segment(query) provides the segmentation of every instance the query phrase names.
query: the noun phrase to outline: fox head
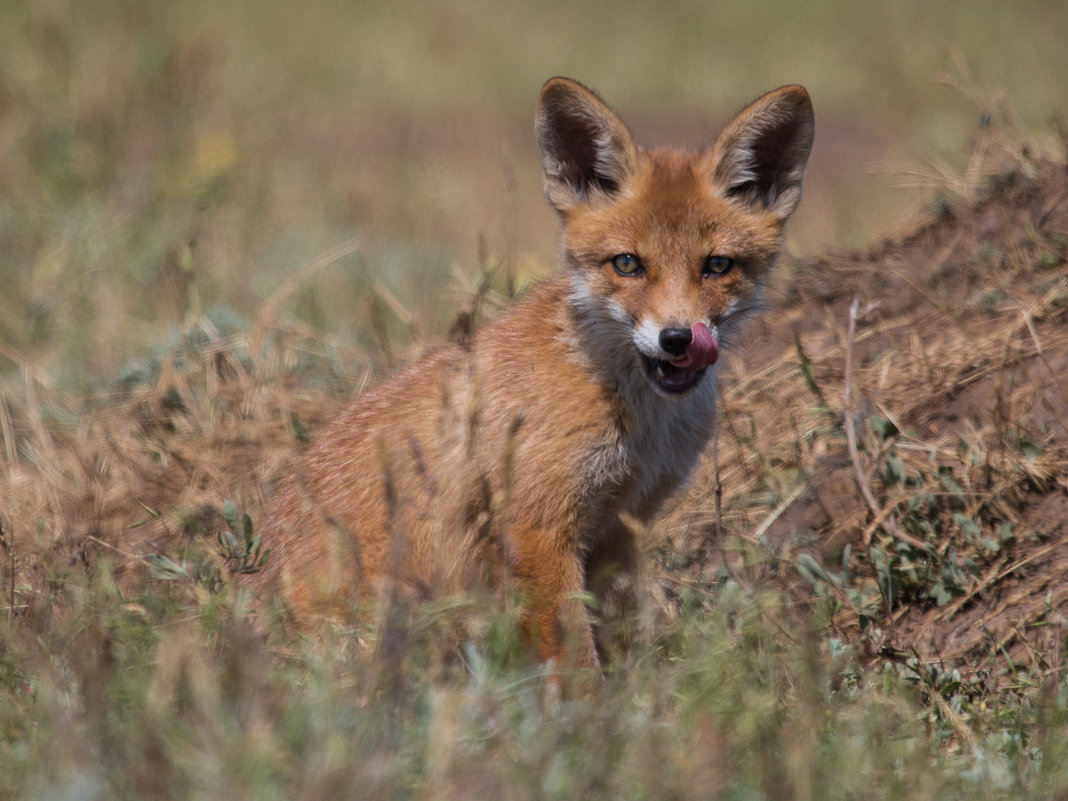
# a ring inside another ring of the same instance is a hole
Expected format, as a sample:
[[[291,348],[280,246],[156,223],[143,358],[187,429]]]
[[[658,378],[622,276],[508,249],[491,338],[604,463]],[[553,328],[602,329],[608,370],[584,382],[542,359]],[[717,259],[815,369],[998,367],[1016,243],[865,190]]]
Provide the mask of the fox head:
[[[542,160],[545,195],[560,217],[562,256],[572,272],[572,302],[577,320],[586,333],[582,344],[611,359],[613,370],[641,371],[660,396],[683,397],[699,385],[708,367],[716,361],[720,339],[731,334],[738,319],[759,303],[761,286],[781,247],[784,225],[800,200],[802,176],[813,142],[814,122],[809,95],[801,86],[786,86],[762,96],[739,112],[707,150],[646,150],[635,143],[626,126],[596,94],[574,80],[552,77],[542,88],[536,116],[536,133]]]

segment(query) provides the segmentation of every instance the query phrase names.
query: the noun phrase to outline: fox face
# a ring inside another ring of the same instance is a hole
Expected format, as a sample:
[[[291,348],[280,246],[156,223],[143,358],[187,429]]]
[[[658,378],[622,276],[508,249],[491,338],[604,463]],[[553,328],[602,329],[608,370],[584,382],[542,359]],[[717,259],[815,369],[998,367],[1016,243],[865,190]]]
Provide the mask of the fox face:
[[[611,340],[608,349],[629,348],[625,358],[617,353],[615,362],[627,362],[661,398],[683,398],[700,386],[717,358],[722,341],[734,332],[740,319],[760,303],[763,282],[780,248],[784,224],[800,200],[801,180],[813,139],[813,114],[806,90],[792,85],[763,96],[740,112],[710,148],[697,152],[642,149],[621,121],[594,93],[570,79],[553,78],[544,85],[536,116],[536,131],[541,152],[546,196],[560,217],[562,256],[572,275],[572,302],[586,314],[603,320],[602,337]]]

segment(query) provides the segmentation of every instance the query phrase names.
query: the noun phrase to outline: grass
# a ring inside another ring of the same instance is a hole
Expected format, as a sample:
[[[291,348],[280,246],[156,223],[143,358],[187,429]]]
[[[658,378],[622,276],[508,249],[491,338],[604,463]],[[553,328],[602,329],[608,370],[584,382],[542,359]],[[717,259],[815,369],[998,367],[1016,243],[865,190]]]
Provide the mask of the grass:
[[[1068,684],[1065,679],[1066,486],[1068,235],[1063,144],[1045,122],[1064,110],[1059,78],[1066,70],[1058,4],[872,5],[681,4],[654,12],[638,4],[441,4],[415,13],[403,3],[211,4],[72,3],[12,1],[0,9],[0,773],[1,798],[973,798],[1063,798],[1068,791]],[[381,609],[373,622],[311,640],[250,603],[234,577],[272,558],[255,536],[265,499],[296,453],[343,399],[445,334],[459,309],[491,314],[552,264],[553,219],[541,200],[530,109],[542,79],[569,73],[599,88],[646,140],[701,141],[743,101],[787,80],[806,83],[816,98],[819,138],[789,250],[744,350],[726,353],[720,439],[688,491],[644,537],[643,586],[635,645],[597,677],[569,674],[556,694],[515,635],[514,611],[481,596]],[[879,177],[867,165],[910,164]]]
[[[510,657],[509,623],[474,610],[468,623],[496,633],[468,643],[453,663],[435,664],[444,629],[451,627],[457,609],[411,612],[402,652],[355,647],[351,631],[321,646],[299,640],[269,645],[250,630],[239,597],[228,587],[215,594],[190,593],[188,584],[160,581],[136,597],[124,597],[104,571],[67,586],[68,608],[50,622],[34,621],[37,642],[15,636],[3,655],[5,746],[0,783],[7,797],[255,798],[340,797],[383,798],[459,797],[536,798],[608,797],[901,798],[1043,797],[1064,786],[1064,697],[1022,699],[954,678],[952,672],[908,667],[866,671],[848,647],[787,619],[781,596],[728,585],[704,596],[673,624],[657,629],[658,648],[642,650],[608,673],[594,693],[555,700],[530,664]],[[5,633],[26,632],[24,620]]]

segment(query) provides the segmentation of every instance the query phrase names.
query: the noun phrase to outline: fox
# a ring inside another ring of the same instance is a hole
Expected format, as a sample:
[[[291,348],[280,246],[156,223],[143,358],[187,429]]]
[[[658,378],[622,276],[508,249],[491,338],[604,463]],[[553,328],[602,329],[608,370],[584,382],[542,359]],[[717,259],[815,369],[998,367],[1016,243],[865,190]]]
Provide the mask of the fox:
[[[806,89],[794,84],[769,92],[744,107],[706,148],[646,150],[596,92],[569,78],[553,77],[541,89],[534,120],[545,196],[558,217],[562,270],[531,288],[511,309],[459,340],[440,345],[375,387],[361,393],[317,436],[271,500],[261,536],[271,558],[253,579],[265,593],[278,594],[296,620],[344,619],[398,589],[420,600],[470,588],[473,582],[508,582],[519,598],[522,633],[541,661],[596,669],[604,660],[596,603],[632,585],[638,567],[637,524],[650,524],[664,502],[684,485],[712,437],[716,412],[716,376],[721,349],[737,337],[741,321],[762,305],[762,286],[782,247],[785,225],[797,206],[814,135],[813,107]]]

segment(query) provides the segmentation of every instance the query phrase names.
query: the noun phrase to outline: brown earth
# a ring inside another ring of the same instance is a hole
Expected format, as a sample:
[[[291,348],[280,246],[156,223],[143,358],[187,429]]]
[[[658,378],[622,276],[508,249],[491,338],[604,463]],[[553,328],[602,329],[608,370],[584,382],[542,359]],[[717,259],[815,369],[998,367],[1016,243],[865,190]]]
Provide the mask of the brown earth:
[[[726,354],[718,456],[723,508],[716,510],[716,460],[711,453],[688,494],[674,505],[650,541],[664,558],[656,575],[667,588],[730,580],[782,582],[799,610],[811,610],[841,635],[881,655],[911,654],[978,666],[995,657],[1056,664],[1068,600],[1068,173],[1062,162],[1024,159],[971,199],[938,200],[924,222],[863,252],[834,254],[783,267],[770,290],[768,310],[740,346]],[[138,584],[164,553],[198,582],[223,581],[236,559],[217,544],[226,499],[258,520],[272,483],[285,472],[308,433],[322,424],[352,387],[368,381],[368,354],[340,350],[314,332],[281,322],[276,310],[294,287],[286,286],[264,308],[252,332],[227,335],[202,318],[190,318],[179,345],[136,369],[114,394],[85,400],[63,396],[26,365],[24,385],[0,402],[0,523],[3,527],[3,587],[18,614],[33,614],[60,596],[64,577],[106,558],[123,587]],[[849,446],[846,420],[853,424],[857,446]],[[853,362],[849,399],[846,392],[847,361]]]
[[[752,577],[778,575],[805,609],[826,595],[833,600],[833,624],[852,637],[862,633],[876,653],[979,663],[1008,652],[1013,660],[1058,660],[1068,602],[1068,326],[1068,172],[1062,162],[1026,163],[993,179],[976,201],[951,203],[940,199],[927,219],[912,230],[859,253],[839,253],[796,265],[771,309],[733,361],[725,386],[720,454],[724,528],[773,554]],[[669,519],[678,526],[704,534],[715,528],[711,510],[695,513],[715,481],[709,464],[690,498]],[[851,453],[844,430],[846,362],[853,362],[852,400],[858,447]],[[879,549],[901,587],[888,601],[871,548]],[[812,557],[834,577],[803,581],[794,566]],[[956,578],[940,600],[932,587],[946,574]],[[867,423],[874,416],[893,423],[889,436]],[[859,306],[852,338],[849,323],[854,298]],[[810,362],[811,386],[805,380],[802,360]]]

